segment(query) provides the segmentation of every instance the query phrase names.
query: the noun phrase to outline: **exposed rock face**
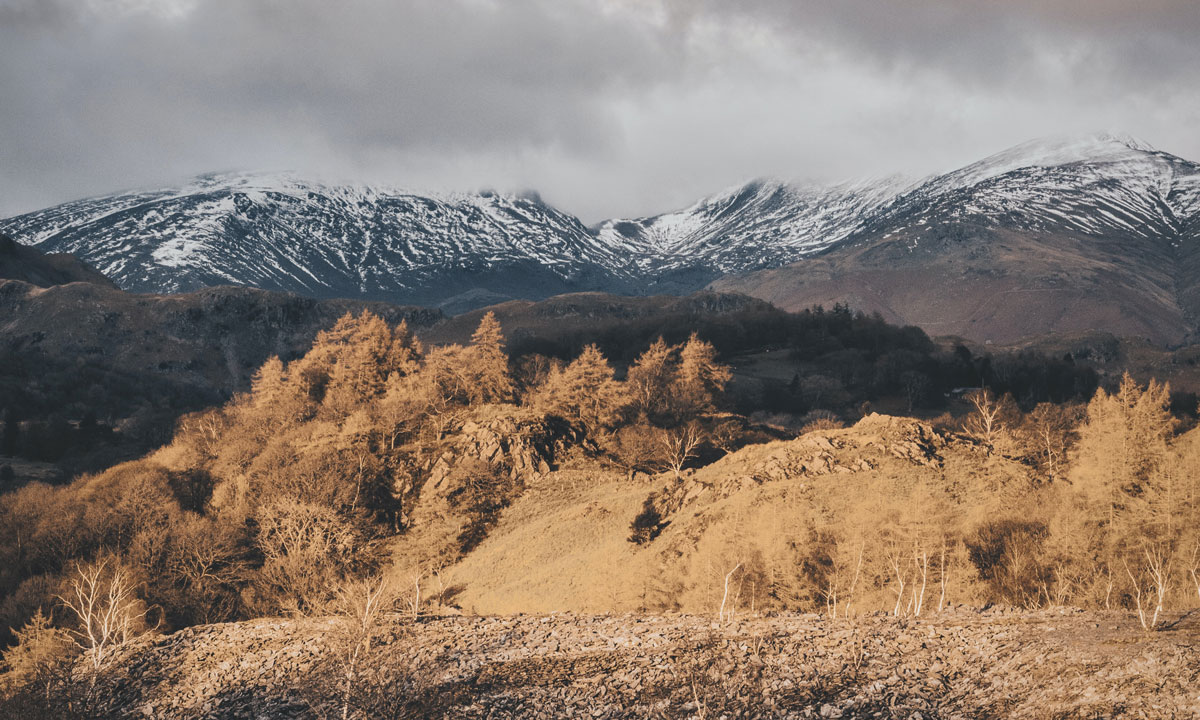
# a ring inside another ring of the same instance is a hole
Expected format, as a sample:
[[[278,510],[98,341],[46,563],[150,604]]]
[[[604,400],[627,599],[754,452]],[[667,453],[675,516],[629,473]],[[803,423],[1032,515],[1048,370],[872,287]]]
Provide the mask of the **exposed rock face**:
[[[413,624],[396,616],[384,620],[353,692],[355,710],[368,717],[593,717],[899,718],[1196,717],[1200,710],[1194,619],[1154,634],[1141,633],[1127,615],[1060,610],[1018,614],[957,608],[928,619],[901,619],[876,615],[849,621],[802,615],[742,619],[720,625],[700,616],[536,616],[439,618]],[[342,619],[317,619],[204,626],[129,645],[99,687],[104,715],[116,718],[311,718],[341,714],[340,667],[335,659]]]
[[[468,420],[455,430],[446,447],[430,464],[426,488],[436,492],[445,490],[446,481],[455,465],[465,459],[479,460],[499,468],[511,478],[529,481],[549,472],[556,457],[581,439],[579,431],[558,419],[527,413],[520,416],[505,416]]]

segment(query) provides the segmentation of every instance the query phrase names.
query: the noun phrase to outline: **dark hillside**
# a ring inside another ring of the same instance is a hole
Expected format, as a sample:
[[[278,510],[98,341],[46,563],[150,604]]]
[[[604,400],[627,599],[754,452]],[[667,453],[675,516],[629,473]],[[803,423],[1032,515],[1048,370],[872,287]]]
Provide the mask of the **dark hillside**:
[[[86,282],[113,288],[117,286],[101,273],[72,255],[64,253],[45,254],[37,250],[20,244],[7,235],[0,233],[0,279],[20,280],[41,287],[47,287],[75,282]]]
[[[426,326],[442,318],[438,311],[351,300],[316,300],[286,293],[227,287],[171,296],[131,295],[104,283],[73,283],[42,288],[21,280],[0,280],[0,417],[11,440],[0,453],[60,464],[64,473],[107,467],[117,460],[133,457],[168,439],[178,415],[221,403],[235,393],[249,388],[250,375],[272,354],[291,360],[307,351],[318,331],[329,326],[342,314],[368,308],[395,324],[404,320],[416,327]]]

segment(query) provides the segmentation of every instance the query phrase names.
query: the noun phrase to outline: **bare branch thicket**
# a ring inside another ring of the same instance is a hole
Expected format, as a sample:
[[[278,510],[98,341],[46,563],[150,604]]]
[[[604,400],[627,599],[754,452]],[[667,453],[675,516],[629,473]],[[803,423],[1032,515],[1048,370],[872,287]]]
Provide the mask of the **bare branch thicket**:
[[[1057,607],[1065,606],[1068,600],[1075,591],[1076,582],[1068,573],[1066,568],[1060,563],[1056,563],[1051,571],[1053,582],[1052,590],[1048,588],[1046,592],[1047,602],[1051,605]]]
[[[194,414],[187,416],[180,422],[179,429],[184,435],[190,435],[196,439],[196,448],[203,454],[209,456],[215,456],[215,448],[219,447],[228,422],[226,415],[217,409]]]
[[[728,454],[734,452],[738,447],[743,435],[742,429],[736,422],[730,421],[724,421],[717,424],[713,429],[711,437],[712,441],[719,449]]]
[[[854,600],[863,565],[865,550],[865,541],[860,541],[855,568],[845,595],[844,599],[840,599],[841,575],[839,564],[835,558],[833,568],[826,580],[826,586],[822,593],[826,602],[826,613],[831,619],[837,617],[839,606],[844,617],[849,617]]]

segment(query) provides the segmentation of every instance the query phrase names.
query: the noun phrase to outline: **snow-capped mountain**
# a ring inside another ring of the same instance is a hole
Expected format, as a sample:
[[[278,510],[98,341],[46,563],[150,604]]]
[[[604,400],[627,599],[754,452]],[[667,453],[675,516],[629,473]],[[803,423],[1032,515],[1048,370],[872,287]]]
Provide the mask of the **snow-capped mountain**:
[[[483,287],[498,293],[518,294],[526,285],[534,294],[553,294],[578,287],[623,288],[621,278],[604,270],[605,251],[577,219],[550,208],[534,197],[513,197],[488,193],[434,196],[367,187],[328,186],[277,175],[217,175],[201,177],[186,188],[118,195],[76,202],[7,220],[0,227],[20,240],[45,250],[74,253],[102,271],[128,291],[176,293],[219,284],[246,285],[322,297],[362,297],[434,304],[457,294]]]
[[[1126,234],[1144,238],[1164,238],[1179,234],[1188,220],[1200,212],[1200,165],[1158,151],[1135,139],[1114,134],[1035,141],[1020,145],[953,172],[929,180],[898,197],[885,211],[870,219],[865,228],[885,228],[896,235],[915,225],[969,220],[1028,231],[1069,231],[1092,235]]]
[[[823,250],[862,229],[862,224],[913,183],[909,179],[898,176],[823,187],[805,184],[790,184],[776,180],[757,180],[704,199],[683,210],[649,218],[605,221],[597,229],[597,237],[604,246],[622,248],[624,257],[634,258],[634,267],[643,272],[672,272],[694,267],[699,259],[708,271],[721,275],[781,265]]]
[[[1200,326],[1200,166],[1124,136],[1100,135],[1030,142],[906,189],[861,222],[856,230],[815,257],[783,267],[722,278],[712,284],[715,289],[746,292],[790,309],[840,302],[939,334],[955,334],[980,340],[1013,341],[1038,333],[1104,330],[1173,344],[1197,339]]]
[[[684,210],[650,218],[606,221],[594,229],[528,195],[476,194],[432,195],[385,188],[323,185],[287,175],[207,175],[180,189],[130,193],[74,202],[0,222],[0,229],[47,252],[71,252],[95,266],[127,290],[146,292],[179,292],[220,284],[238,284],[323,297],[352,296],[409,303],[469,305],[505,297],[541,298],[568,291],[597,290],[629,294],[694,291],[722,275],[784,264],[843,239],[907,184],[897,178],[822,188],[758,180],[707,198]]]
[[[607,220],[592,228],[528,195],[476,194],[433,195],[386,188],[324,185],[288,176],[206,175],[184,188],[123,194],[75,202],[1,221],[1,230],[46,252],[71,252],[108,275],[123,288],[143,292],[175,292],[220,284],[239,284],[322,297],[349,296],[464,309],[511,297],[537,299],[564,292],[594,290],[628,294],[690,292],[715,281],[792,306],[784,296],[759,291],[752,280],[719,280],[772,269],[790,273],[808,260],[870,247],[874,254],[912,256],[989,232],[1021,233],[1025,236],[1091,238],[1097,247],[1118,246],[1132,258],[1190,267],[1190,250],[1200,229],[1200,166],[1117,135],[1034,141],[949,173],[919,181],[896,177],[824,186],[761,179],[724,191],[678,211],[647,218]],[[977,256],[996,250],[977,243],[970,245]]]

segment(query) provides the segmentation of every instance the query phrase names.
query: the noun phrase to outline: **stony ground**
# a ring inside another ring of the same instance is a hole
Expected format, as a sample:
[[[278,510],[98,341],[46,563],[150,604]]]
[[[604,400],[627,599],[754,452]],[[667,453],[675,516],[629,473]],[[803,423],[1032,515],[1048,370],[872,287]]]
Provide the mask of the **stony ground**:
[[[1066,610],[1023,613],[956,609],[925,620],[870,616],[851,621],[807,615],[743,618],[718,625],[709,617],[679,615],[455,617],[408,620],[397,615],[384,620],[370,649],[360,656],[351,692],[345,695],[345,622],[337,619],[277,620],[200,627],[131,645],[120,660],[115,674],[101,683],[106,715],[113,717],[211,718],[340,717],[343,704],[357,717],[560,718],[760,718],[1200,718],[1200,617],[1172,618],[1167,629],[1145,634],[1127,614],[1099,614]]]

